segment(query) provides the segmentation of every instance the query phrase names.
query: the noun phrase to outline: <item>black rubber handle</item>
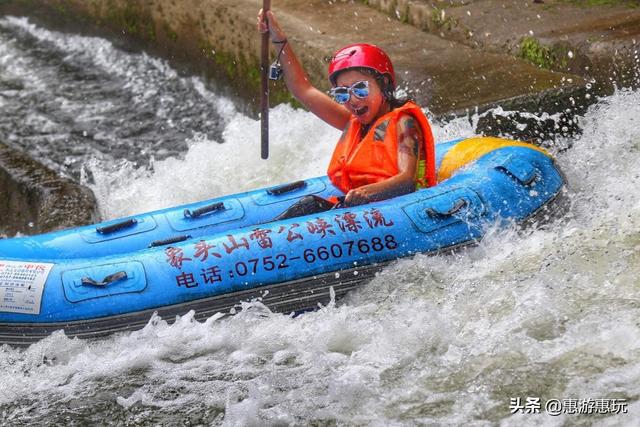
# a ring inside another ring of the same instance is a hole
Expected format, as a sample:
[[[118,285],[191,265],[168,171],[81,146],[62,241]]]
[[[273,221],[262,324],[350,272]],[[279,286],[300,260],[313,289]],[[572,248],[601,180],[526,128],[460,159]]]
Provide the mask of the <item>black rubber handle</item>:
[[[337,209],[344,207],[344,204],[346,196],[337,196],[337,201],[330,209],[330,210]]]
[[[451,209],[445,212],[441,212],[436,210],[432,208],[427,208],[425,211],[428,215],[434,218],[438,218],[449,217],[453,215],[458,212],[468,204],[465,199],[459,199],[454,205]]]
[[[212,204],[201,207],[192,211],[188,209],[184,209],[184,216],[187,218],[197,218],[205,214],[213,212],[221,211],[226,209],[223,202],[212,203]]]
[[[104,277],[102,281],[97,281],[89,277],[83,277],[81,280],[82,285],[91,286],[104,287],[112,283],[122,280],[126,280],[128,277],[126,271],[120,271]]]
[[[137,219],[133,218],[116,223],[106,226],[100,227],[96,227],[96,232],[100,234],[108,234],[128,228],[132,227],[138,223]]]
[[[181,236],[176,236],[162,240],[158,240],[154,241],[149,244],[149,248],[153,247],[162,246],[187,240],[191,237],[188,235],[179,235]]]
[[[298,181],[269,189],[266,191],[270,195],[279,195],[297,190],[303,188],[307,185],[305,181],[301,180],[302,181]]]
[[[521,183],[522,185],[526,186],[530,186],[534,184],[538,180],[539,176],[535,170],[528,176],[518,176],[511,171],[507,168],[503,166],[498,166],[494,168],[499,171],[504,173],[510,177]]]

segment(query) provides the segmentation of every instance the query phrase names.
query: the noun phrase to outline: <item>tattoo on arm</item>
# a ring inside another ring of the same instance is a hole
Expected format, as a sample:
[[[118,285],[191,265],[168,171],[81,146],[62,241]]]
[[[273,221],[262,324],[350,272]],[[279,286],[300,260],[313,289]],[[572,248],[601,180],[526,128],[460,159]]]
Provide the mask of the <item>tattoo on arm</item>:
[[[422,139],[421,131],[413,117],[408,117],[404,120],[401,120],[400,125],[400,130],[398,150],[399,152],[411,155],[415,157],[419,156]]]

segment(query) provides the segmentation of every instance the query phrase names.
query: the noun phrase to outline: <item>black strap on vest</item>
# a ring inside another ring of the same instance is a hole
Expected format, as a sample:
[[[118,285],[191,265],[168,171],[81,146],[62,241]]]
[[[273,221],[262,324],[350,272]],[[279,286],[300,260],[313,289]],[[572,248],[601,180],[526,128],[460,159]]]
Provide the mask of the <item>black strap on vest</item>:
[[[384,142],[386,134],[387,129],[389,124],[389,120],[385,120],[376,127],[374,131],[374,141],[379,141]]]

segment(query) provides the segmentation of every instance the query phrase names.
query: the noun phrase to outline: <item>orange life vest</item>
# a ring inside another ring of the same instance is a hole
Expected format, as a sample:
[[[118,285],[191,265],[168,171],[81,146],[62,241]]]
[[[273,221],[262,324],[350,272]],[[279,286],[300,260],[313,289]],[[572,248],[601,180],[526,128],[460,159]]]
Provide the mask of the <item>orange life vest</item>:
[[[390,178],[398,174],[398,144],[397,125],[400,118],[403,114],[409,114],[417,120],[421,128],[423,139],[423,146],[421,150],[421,165],[417,168],[418,174],[416,181],[418,188],[436,186],[435,159],[435,150],[433,137],[429,122],[419,106],[412,102],[406,104],[393,110],[376,120],[364,137],[360,139],[361,125],[355,116],[351,118],[335,148],[327,173],[333,184],[345,193],[352,189],[365,185],[380,182]]]

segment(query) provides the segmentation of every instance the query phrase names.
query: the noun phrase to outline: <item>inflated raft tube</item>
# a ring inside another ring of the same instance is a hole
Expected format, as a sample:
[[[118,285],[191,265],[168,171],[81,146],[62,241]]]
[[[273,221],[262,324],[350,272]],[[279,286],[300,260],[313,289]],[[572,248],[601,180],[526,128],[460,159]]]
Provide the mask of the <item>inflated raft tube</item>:
[[[62,328],[69,335],[90,338],[143,327],[154,312],[169,320],[194,309],[196,319],[204,319],[217,312],[228,312],[241,301],[258,298],[275,312],[297,312],[312,309],[329,301],[332,290],[338,298],[367,279],[392,260],[418,253],[433,253],[473,243],[481,238],[488,224],[528,221],[547,211],[562,192],[565,180],[547,152],[527,144],[494,138],[475,138],[438,144],[438,171],[441,182],[437,186],[388,200],[278,221],[271,220],[302,196],[310,194],[329,196],[337,192],[326,178],[317,178],[285,188],[280,195],[261,190],[137,216],[134,225],[119,226],[130,218],[89,227],[38,236],[6,240],[0,250],[0,343],[28,344]],[[194,228],[190,217],[210,222]],[[189,237],[171,239],[176,230]],[[111,235],[111,245],[97,238]],[[72,240],[81,245],[81,250],[69,247]],[[100,233],[98,227],[114,227]],[[159,227],[170,235],[154,232]],[[223,202],[225,209],[212,205]]]

